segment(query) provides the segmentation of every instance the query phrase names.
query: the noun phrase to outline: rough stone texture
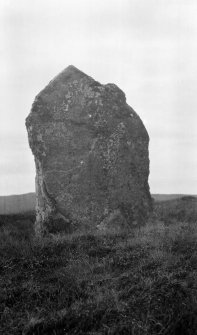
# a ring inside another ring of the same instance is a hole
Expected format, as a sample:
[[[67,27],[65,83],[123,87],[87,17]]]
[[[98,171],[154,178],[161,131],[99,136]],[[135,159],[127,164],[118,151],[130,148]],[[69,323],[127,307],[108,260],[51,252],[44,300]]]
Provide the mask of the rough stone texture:
[[[149,141],[148,134],[141,120],[134,110],[126,102],[125,94],[114,84],[102,85],[73,66],[69,66],[49,83],[47,87],[38,94],[34,102],[30,113],[26,120],[26,125],[28,133],[29,143],[35,158],[36,172],[36,209],[37,213],[36,226],[38,231],[50,229],[52,220],[54,225],[76,226],[80,225],[97,226],[101,228],[115,224],[132,225],[141,224],[146,219],[151,207],[151,200],[148,183],[149,167],[148,145]]]

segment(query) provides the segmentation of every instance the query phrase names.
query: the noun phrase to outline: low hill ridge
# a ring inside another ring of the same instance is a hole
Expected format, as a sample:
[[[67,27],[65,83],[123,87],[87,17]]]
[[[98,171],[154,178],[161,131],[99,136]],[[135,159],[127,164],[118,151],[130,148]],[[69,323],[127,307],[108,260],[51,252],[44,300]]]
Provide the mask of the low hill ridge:
[[[0,215],[9,214],[14,214],[26,212],[35,210],[35,194],[36,193],[32,192],[31,193],[21,194],[16,195],[0,196]],[[179,199],[183,197],[188,197],[191,195],[187,194],[152,194],[152,198],[157,202],[169,201],[172,200]],[[193,195],[191,196],[197,197],[197,195]]]
[[[14,214],[26,212],[35,210],[35,193],[31,193],[15,195],[4,196],[0,196],[0,214]]]

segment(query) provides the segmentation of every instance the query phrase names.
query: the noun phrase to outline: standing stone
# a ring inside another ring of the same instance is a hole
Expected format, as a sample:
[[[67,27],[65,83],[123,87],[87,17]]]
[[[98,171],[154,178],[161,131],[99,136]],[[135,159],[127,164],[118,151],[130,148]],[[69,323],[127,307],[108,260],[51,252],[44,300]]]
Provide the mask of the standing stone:
[[[26,125],[28,133],[29,143],[35,159],[36,171],[36,232],[59,230],[63,225],[67,230],[72,227],[87,226],[109,227],[115,225],[133,225],[140,224],[146,220],[151,208],[151,199],[149,191],[148,179],[149,173],[148,134],[141,120],[134,110],[126,102],[125,94],[114,84],[102,85],[73,66],[69,66],[49,83],[36,97],[29,115],[26,120]]]

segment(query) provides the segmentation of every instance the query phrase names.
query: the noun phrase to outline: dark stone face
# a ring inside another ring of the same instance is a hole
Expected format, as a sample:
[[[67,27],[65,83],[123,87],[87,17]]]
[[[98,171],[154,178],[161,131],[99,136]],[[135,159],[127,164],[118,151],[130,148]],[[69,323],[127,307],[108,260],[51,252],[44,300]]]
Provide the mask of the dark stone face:
[[[33,104],[31,112],[26,120],[26,125],[29,139],[29,143],[35,158],[36,171],[37,223],[37,230],[50,227],[50,221],[65,223],[69,230],[69,225],[80,225],[105,227],[116,222],[129,225],[140,224],[146,219],[151,207],[151,200],[148,183],[149,167],[148,145],[149,139],[147,132],[140,118],[131,107],[127,105],[124,93],[114,84],[102,85],[71,65],[61,73],[42,91],[38,95]]]

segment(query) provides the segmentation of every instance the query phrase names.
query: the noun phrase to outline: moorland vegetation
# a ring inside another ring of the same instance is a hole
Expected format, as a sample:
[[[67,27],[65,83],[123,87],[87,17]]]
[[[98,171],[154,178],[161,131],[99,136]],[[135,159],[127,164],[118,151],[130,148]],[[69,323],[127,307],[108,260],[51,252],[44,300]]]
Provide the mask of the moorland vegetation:
[[[20,334],[28,335],[49,334],[76,334],[113,335],[117,334],[146,335],[197,335],[197,199],[192,197],[186,197],[163,202],[155,202],[152,216],[145,226],[118,233],[114,232],[82,231],[71,234],[51,234],[41,239],[35,239],[33,226],[34,222],[34,213],[0,216],[0,310],[1,314],[0,331],[3,335]]]

